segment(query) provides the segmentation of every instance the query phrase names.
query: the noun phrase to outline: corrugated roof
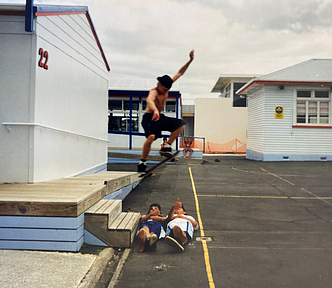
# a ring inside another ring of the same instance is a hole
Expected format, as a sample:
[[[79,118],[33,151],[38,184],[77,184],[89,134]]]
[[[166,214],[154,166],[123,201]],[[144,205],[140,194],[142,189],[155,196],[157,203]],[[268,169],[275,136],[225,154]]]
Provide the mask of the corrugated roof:
[[[332,81],[332,59],[310,59],[310,60],[300,63],[278,71],[262,76],[258,80],[283,81],[302,82],[325,82]]]
[[[328,85],[332,84],[332,59],[310,59],[310,60],[288,67],[266,75],[253,79],[235,93],[240,94],[249,92],[248,90],[258,84],[267,84],[271,83],[282,84],[291,84],[295,83],[308,84],[321,84]]]
[[[128,78],[111,78],[108,85],[110,90],[122,90],[143,91],[148,91],[155,87],[156,87],[158,80],[156,79],[150,79]],[[179,82],[174,82],[170,91],[179,91]]]

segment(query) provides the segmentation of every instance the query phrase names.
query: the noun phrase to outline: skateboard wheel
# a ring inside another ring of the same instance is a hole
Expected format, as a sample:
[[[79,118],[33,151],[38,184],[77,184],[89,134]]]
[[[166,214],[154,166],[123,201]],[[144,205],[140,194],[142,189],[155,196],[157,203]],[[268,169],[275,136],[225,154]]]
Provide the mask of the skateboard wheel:
[[[150,177],[153,178],[156,176],[156,175],[152,173]]]

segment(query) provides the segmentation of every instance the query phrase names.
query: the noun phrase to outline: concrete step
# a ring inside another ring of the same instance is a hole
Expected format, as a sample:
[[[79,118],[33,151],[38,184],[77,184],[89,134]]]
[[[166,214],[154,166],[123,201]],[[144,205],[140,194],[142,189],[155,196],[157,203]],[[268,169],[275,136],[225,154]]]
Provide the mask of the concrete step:
[[[117,247],[126,248],[130,247],[134,239],[140,217],[140,213],[130,212],[122,212],[122,200],[108,200],[102,199],[86,211],[84,217],[84,221],[85,229],[90,233],[110,247]]]

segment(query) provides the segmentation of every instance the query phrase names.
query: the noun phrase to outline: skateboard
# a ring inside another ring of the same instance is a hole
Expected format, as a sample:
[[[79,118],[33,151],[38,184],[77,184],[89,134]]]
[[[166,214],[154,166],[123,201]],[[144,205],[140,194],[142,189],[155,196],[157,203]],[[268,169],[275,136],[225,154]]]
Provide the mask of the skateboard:
[[[172,154],[174,155],[170,157],[167,157],[163,160],[151,168],[149,169],[144,173],[143,173],[138,177],[143,178],[144,178],[148,176],[153,177],[151,178],[155,177],[155,173],[154,175],[153,171],[159,168],[164,164],[170,161],[173,162],[179,160],[175,157],[181,152],[179,150]]]

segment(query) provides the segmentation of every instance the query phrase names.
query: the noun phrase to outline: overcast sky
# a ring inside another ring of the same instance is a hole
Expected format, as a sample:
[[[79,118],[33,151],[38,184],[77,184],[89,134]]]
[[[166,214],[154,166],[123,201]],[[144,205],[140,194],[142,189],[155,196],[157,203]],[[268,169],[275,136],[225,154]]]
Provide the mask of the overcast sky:
[[[195,59],[185,74],[179,81],[184,104],[194,104],[194,97],[218,96],[210,93],[220,74],[267,74],[313,58],[332,58],[332,0],[169,0],[67,0],[63,1],[35,0],[35,4],[68,4],[80,6],[88,6],[90,14],[111,69],[110,78],[131,78],[154,79],[158,76],[166,74],[173,76],[189,58],[190,49],[195,49]],[[25,3],[25,1],[0,0],[0,3]]]

